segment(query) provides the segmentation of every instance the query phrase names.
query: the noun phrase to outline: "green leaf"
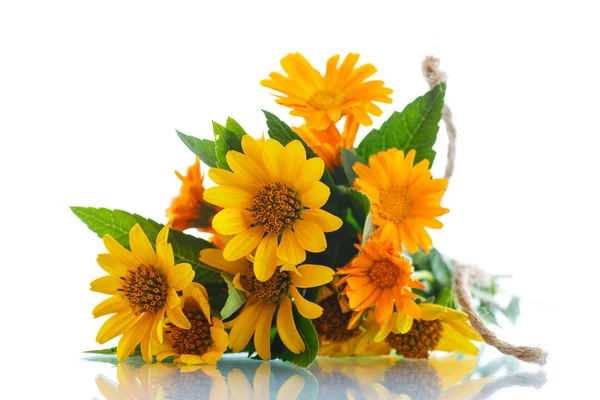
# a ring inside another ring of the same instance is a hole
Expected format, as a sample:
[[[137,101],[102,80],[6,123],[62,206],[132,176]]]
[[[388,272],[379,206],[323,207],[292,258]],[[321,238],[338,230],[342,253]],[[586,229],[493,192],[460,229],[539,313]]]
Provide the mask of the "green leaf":
[[[217,166],[217,159],[215,149],[215,142],[207,139],[199,139],[195,137],[187,135],[181,132],[176,130],[179,137],[183,142],[194,154],[200,158],[200,160],[210,167],[213,168]]]
[[[236,289],[230,277],[225,274],[222,274],[222,279],[226,282],[228,289],[228,295],[227,300],[225,304],[221,310],[221,319],[227,319],[243,306],[246,301],[246,297],[243,293]]]
[[[449,287],[446,287],[442,288],[438,296],[436,297],[435,302],[437,304],[455,309],[457,308],[453,293],[452,294],[452,289]]]
[[[377,130],[371,131],[359,145],[356,153],[366,160],[372,154],[392,148],[396,148],[406,153],[412,149],[416,150],[415,164],[424,159],[428,160],[432,166],[436,153],[433,149],[436,140],[443,109],[446,84],[442,82],[427,93],[406,106],[402,112],[394,112],[386,122]]]
[[[364,229],[367,217],[370,213],[371,207],[371,203],[367,195],[361,191],[352,187],[348,189],[348,196],[349,198],[353,216],[359,222],[361,229]]]
[[[284,146],[294,140],[300,141],[304,147],[308,158],[306,159],[316,157],[317,155],[296,132],[295,132],[284,122],[276,116],[268,111],[262,110],[266,117],[269,137],[279,141]]]
[[[213,130],[215,139],[216,163],[217,167],[220,168],[230,170],[226,158],[227,151],[234,150],[242,153],[241,140],[241,136],[239,136],[225,127],[213,121]]]
[[[71,209],[87,226],[101,238],[107,234],[111,236],[124,247],[129,248],[129,232],[135,224],[139,224],[151,243],[155,247],[156,239],[163,225],[139,215],[130,213],[120,210],[111,210],[104,208],[78,207],[71,207]],[[220,271],[199,261],[199,253],[202,249],[215,247],[210,243],[199,238],[174,230],[170,230],[168,239],[173,248],[175,263],[190,263],[195,272],[195,281],[203,284],[208,283],[223,283]]]
[[[353,152],[347,149],[342,147],[341,150],[343,169],[347,179],[347,181],[350,186],[353,185],[354,181],[358,176],[357,175],[352,168],[355,163],[359,163],[366,164],[362,158]]]
[[[436,248],[431,248],[429,252],[430,264],[431,271],[434,275],[437,282],[440,286],[447,287],[451,286],[452,274],[450,268],[448,264],[440,252]]]
[[[228,117],[225,127],[227,129],[235,134],[241,140],[242,137],[247,134],[240,124],[237,121],[230,117]]]
[[[512,324],[515,324],[517,320],[520,313],[520,299],[517,297],[512,297],[512,298],[509,304],[505,309],[501,309],[502,312],[508,317]]]
[[[277,355],[278,358],[284,361],[290,362],[304,368],[308,368],[313,363],[317,356],[319,348],[319,342],[317,333],[311,321],[303,317],[299,314],[294,305],[294,318],[297,329],[305,345],[305,351],[299,354],[295,354],[286,348]]]

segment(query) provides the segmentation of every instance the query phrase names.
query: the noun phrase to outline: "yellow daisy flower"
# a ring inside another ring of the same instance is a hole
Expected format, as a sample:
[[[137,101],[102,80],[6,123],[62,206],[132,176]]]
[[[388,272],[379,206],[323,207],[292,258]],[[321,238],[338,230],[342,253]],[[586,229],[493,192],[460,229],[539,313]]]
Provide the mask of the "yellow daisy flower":
[[[462,312],[436,304],[423,303],[418,305],[420,312],[419,320],[402,312],[397,313],[385,323],[373,338],[375,342],[387,341],[397,353],[407,358],[428,358],[430,351],[436,350],[450,352],[457,352],[474,356],[478,354],[478,349],[471,341],[483,341],[482,337],[468,324],[468,316]]]
[[[419,245],[427,254],[433,242],[424,227],[440,229],[443,225],[436,218],[450,211],[440,206],[442,197],[448,181],[444,178],[433,179],[429,167],[429,160],[423,160],[413,166],[416,151],[411,149],[405,157],[402,151],[395,149],[390,149],[373,155],[369,159],[369,166],[359,163],[354,164],[353,169],[358,176],[353,185],[366,193],[372,203],[371,213],[373,224],[380,228],[374,233],[383,242],[389,242],[394,244],[395,249],[401,250],[402,243],[410,253],[416,253]]]
[[[267,139],[263,145],[246,134],[241,141],[243,152],[229,151],[226,157],[232,171],[214,168],[209,171],[210,178],[220,186],[207,189],[204,195],[204,200],[224,208],[213,218],[213,227],[219,234],[234,235],[224,247],[223,255],[225,259],[231,261],[242,259],[256,249],[254,257],[254,273],[259,281],[265,281],[273,275],[279,259],[289,264],[298,265],[306,259],[306,251],[317,253],[326,250],[327,244],[324,232],[331,232],[341,228],[342,219],[320,209],[328,200],[330,193],[329,187],[319,181],[324,173],[324,162],[318,157],[307,160],[304,146],[297,139],[284,146],[274,139]]]
[[[212,227],[212,220],[214,215],[221,209],[205,202],[203,198],[204,191],[203,178],[200,168],[200,161],[197,157],[195,163],[189,167],[185,176],[176,171],[175,173],[182,183],[180,190],[179,195],[173,199],[171,205],[166,211],[166,215],[168,219],[168,226],[173,229],[181,231],[191,228],[196,228],[201,231],[214,234]]]
[[[180,299],[176,292],[182,290],[194,279],[194,272],[190,264],[184,263],[174,265],[174,257],[172,247],[167,241],[169,228],[164,226],[156,238],[156,253],[140,226],[136,224],[131,230],[129,236],[131,251],[127,250],[108,234],[102,237],[108,253],[98,255],[97,263],[109,274],[91,282],[91,291],[112,295],[96,306],[92,312],[95,318],[114,313],[102,326],[95,339],[102,344],[122,334],[117,349],[117,359],[123,362],[132,352],[139,343],[143,357],[146,362],[152,362],[153,343],[160,344],[163,340],[163,329],[165,314],[174,325],[182,329],[189,329],[191,325],[179,306]]]
[[[309,127],[319,130],[323,130],[340,119],[343,114],[352,116],[361,124],[367,126],[373,124],[369,114],[376,116],[382,115],[382,110],[373,102],[391,103],[392,99],[388,96],[394,91],[385,87],[383,81],[376,80],[365,82],[378,71],[372,64],[366,64],[355,69],[359,58],[358,54],[349,53],[338,68],[340,56],[336,55],[328,60],[324,77],[299,53],[289,54],[281,60],[281,65],[288,76],[273,72],[269,75],[270,79],[261,80],[260,84],[284,94],[278,96],[277,103],[293,109],[291,115],[303,117]]]
[[[345,121],[343,132],[341,134],[335,124],[332,124],[324,130],[318,130],[309,128],[306,124],[299,127],[293,127],[294,131],[315,151],[324,162],[327,169],[333,172],[335,168],[342,165],[341,148],[353,149],[359,125],[354,116],[348,116]]]
[[[416,317],[420,317],[420,311],[413,299],[418,296],[411,292],[411,288],[420,289],[426,287],[413,277],[413,268],[409,261],[393,248],[391,244],[382,243],[374,237],[364,245],[361,251],[350,264],[339,270],[337,274],[346,275],[340,280],[339,284],[347,283],[342,293],[348,296],[350,308],[355,311],[363,311],[375,305],[375,316],[378,324],[383,325],[388,321],[395,309]]]
[[[183,313],[191,324],[190,329],[181,329],[167,320],[164,340],[162,344],[155,346],[154,352],[159,362],[170,356],[178,357],[175,362],[188,365],[203,364],[216,364],[228,346],[228,335],[221,320],[211,315],[210,307],[206,290],[202,285],[193,282],[184,289],[180,304]]]
[[[266,281],[261,281],[257,279],[251,262],[246,259],[238,260],[231,262],[224,259],[222,251],[217,249],[203,249],[201,253],[200,260],[204,263],[226,272],[234,276],[233,285],[249,297],[236,318],[225,323],[226,328],[231,328],[229,339],[231,349],[235,352],[240,352],[246,347],[253,335],[255,348],[258,354],[262,359],[267,360],[271,358],[270,340],[270,331],[273,318],[276,314],[276,323],[278,334],[285,346],[296,355],[305,350],[305,345],[296,328],[292,311],[293,303],[301,315],[308,319],[318,318],[322,313],[322,307],[305,299],[300,293],[298,288],[308,288],[321,286],[331,281],[335,272],[332,269],[324,266],[307,264],[296,267],[286,263]]]

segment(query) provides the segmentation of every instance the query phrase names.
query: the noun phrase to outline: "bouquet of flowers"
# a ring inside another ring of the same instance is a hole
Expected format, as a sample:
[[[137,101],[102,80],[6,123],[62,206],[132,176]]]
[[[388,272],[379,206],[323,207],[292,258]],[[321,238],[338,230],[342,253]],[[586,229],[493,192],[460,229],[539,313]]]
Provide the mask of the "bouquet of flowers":
[[[459,311],[452,287],[455,264],[435,249],[427,230],[444,227],[439,218],[450,211],[441,204],[449,180],[432,177],[430,169],[437,153],[433,150],[443,113],[446,82],[430,82],[431,90],[393,114],[376,129],[371,129],[360,143],[355,143],[358,131],[373,124],[372,118],[383,115],[377,103],[391,103],[392,91],[380,80],[371,80],[377,69],[371,64],[358,65],[359,54],[330,57],[323,75],[298,52],[280,60],[285,74],[274,72],[260,84],[275,91],[276,101],[304,123],[292,128],[271,112],[264,111],[269,138],[253,136],[231,117],[223,125],[213,121],[214,141],[176,133],[197,158],[185,175],[177,173],[182,188],[167,210],[167,225],[125,211],[100,208],[71,207],[74,213],[103,240],[107,252],[98,256],[97,263],[108,274],[92,282],[90,290],[108,295],[92,312],[95,318],[110,315],[95,338],[101,344],[120,336],[116,349],[108,349],[121,361],[136,353],[148,362],[168,360],[187,365],[216,363],[225,352],[240,352],[266,360],[277,358],[307,368],[318,355],[332,357],[397,354],[409,358],[426,358],[435,350],[477,355],[481,335],[468,320],[473,315]],[[481,313],[494,323],[500,313],[514,321],[520,308],[516,297],[503,307],[496,300],[499,279],[490,276],[473,291]],[[208,166],[207,176],[215,184],[206,189],[200,162]],[[199,229],[209,240],[182,232]]]

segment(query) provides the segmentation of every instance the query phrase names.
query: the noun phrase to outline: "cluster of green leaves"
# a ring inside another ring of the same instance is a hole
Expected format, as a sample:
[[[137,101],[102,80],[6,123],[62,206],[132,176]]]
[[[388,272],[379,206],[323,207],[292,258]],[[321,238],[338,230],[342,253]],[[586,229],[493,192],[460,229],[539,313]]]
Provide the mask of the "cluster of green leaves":
[[[414,290],[425,301],[456,309],[458,304],[452,289],[452,281],[454,274],[454,263],[434,248],[430,248],[428,255],[422,251],[408,255],[412,260],[416,276],[420,277],[426,288],[421,290]],[[520,312],[520,298],[502,292],[498,281],[503,277],[491,275],[487,284],[479,283],[471,288],[472,297],[476,300],[479,314],[489,323],[499,325],[497,317],[501,314],[515,324]],[[498,302],[498,297],[501,293],[510,299],[505,307]]]

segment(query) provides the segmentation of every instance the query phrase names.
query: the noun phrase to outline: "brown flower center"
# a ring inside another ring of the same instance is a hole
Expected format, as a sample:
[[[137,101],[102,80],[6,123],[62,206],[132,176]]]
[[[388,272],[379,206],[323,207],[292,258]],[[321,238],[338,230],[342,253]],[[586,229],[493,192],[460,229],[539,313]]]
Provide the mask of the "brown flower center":
[[[339,303],[337,297],[334,295],[329,297],[318,303],[323,309],[323,313],[321,317],[312,320],[314,327],[318,334],[321,341],[330,341],[338,343],[343,342],[353,337],[357,330],[350,330],[346,329],[349,321],[352,315],[352,312],[343,313]]]
[[[287,294],[291,283],[288,272],[284,271],[276,270],[272,276],[267,280],[263,282],[258,280],[255,276],[253,271],[251,270],[249,274],[242,278],[242,284],[245,289],[262,301],[273,304],[278,304],[281,299]]]
[[[421,320],[414,320],[411,328],[406,334],[398,334],[390,333],[386,340],[392,347],[396,349],[397,353],[407,358],[423,358],[427,359],[429,356],[429,352],[435,349],[442,335],[442,323],[438,320],[429,321]]]
[[[324,90],[319,90],[314,93],[310,98],[308,102],[313,108],[320,110],[324,110],[341,107],[343,105],[345,97],[343,91],[335,88],[334,89]]]
[[[186,304],[183,308],[183,312],[189,321],[191,325],[190,329],[182,329],[170,323],[168,324],[171,330],[166,333],[170,333],[173,346],[180,354],[188,354],[201,356],[205,354],[213,343],[210,331],[210,325],[200,307],[194,304]]]
[[[412,206],[408,190],[405,186],[401,188],[380,189],[380,198],[378,210],[381,217],[394,223],[397,224],[401,223],[405,218],[411,214],[411,208]]]
[[[381,260],[375,262],[369,271],[368,274],[374,284],[380,288],[389,288],[397,284],[399,278],[401,274],[401,269],[389,260]]]
[[[283,183],[277,182],[268,185],[258,191],[253,200],[252,206],[249,210],[254,218],[254,225],[262,226],[266,232],[278,235],[282,233],[286,228],[291,228],[294,222],[300,218],[300,214],[303,208],[299,197],[294,188]]]
[[[146,312],[155,313],[162,309],[166,303],[168,288],[167,279],[155,266],[148,266],[140,264],[137,267],[126,270],[125,276],[119,278],[122,280],[120,290],[128,304],[136,316]]]

